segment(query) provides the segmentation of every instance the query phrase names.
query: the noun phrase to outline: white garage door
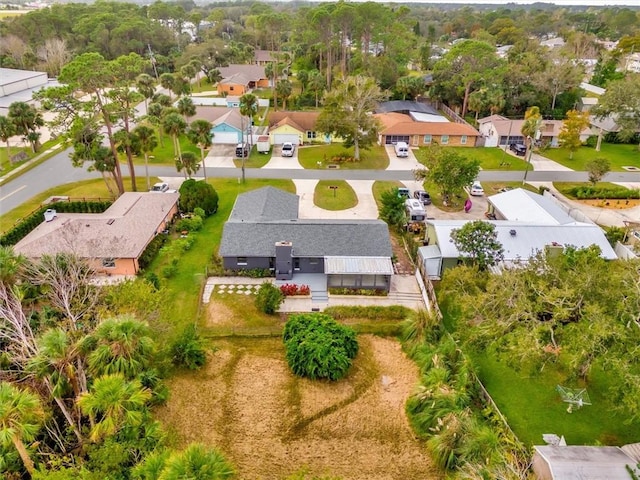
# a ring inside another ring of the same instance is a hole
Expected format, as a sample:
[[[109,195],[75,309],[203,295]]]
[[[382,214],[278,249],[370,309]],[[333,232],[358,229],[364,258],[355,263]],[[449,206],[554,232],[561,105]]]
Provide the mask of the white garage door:
[[[273,139],[274,137],[274,144],[276,145],[280,145],[284,143],[285,142],[290,142],[296,145],[300,144],[299,143],[299,136],[296,134],[274,134]]]
[[[212,142],[216,144],[235,144],[239,143],[238,136],[237,132],[216,132],[213,137]]]

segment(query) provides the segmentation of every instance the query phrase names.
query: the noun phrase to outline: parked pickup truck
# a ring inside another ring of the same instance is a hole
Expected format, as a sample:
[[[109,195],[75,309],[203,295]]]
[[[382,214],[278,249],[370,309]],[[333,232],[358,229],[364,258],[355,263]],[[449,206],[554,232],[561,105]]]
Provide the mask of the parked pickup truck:
[[[293,143],[289,142],[284,142],[282,148],[282,157],[293,157],[295,148]]]

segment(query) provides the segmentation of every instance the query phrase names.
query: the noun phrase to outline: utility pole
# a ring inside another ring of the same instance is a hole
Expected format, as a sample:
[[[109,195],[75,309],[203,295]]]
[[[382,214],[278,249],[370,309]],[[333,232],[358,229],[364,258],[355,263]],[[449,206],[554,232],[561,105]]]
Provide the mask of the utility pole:
[[[149,52],[150,60],[152,64],[156,80],[159,80],[159,77],[156,65],[156,60],[150,46],[150,44],[148,44],[148,48]]]

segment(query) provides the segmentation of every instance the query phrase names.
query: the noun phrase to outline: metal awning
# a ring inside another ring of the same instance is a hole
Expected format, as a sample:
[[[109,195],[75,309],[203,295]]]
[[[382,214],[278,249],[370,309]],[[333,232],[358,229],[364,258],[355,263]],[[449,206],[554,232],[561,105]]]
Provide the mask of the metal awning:
[[[325,274],[358,274],[381,275],[393,275],[393,266],[390,257],[354,257],[328,256],[324,258],[325,268]]]

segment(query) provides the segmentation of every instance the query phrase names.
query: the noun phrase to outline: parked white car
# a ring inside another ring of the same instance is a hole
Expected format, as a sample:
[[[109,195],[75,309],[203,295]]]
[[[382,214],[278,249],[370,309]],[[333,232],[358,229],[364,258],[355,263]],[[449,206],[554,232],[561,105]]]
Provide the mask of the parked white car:
[[[153,185],[150,191],[152,192],[163,193],[168,191],[169,187],[168,183],[164,182],[160,182]]]
[[[484,191],[482,185],[477,181],[475,181],[469,188],[469,194],[473,196],[482,196],[484,195]]]
[[[293,143],[289,142],[284,142],[282,148],[282,157],[293,157],[295,149],[295,147]]]

